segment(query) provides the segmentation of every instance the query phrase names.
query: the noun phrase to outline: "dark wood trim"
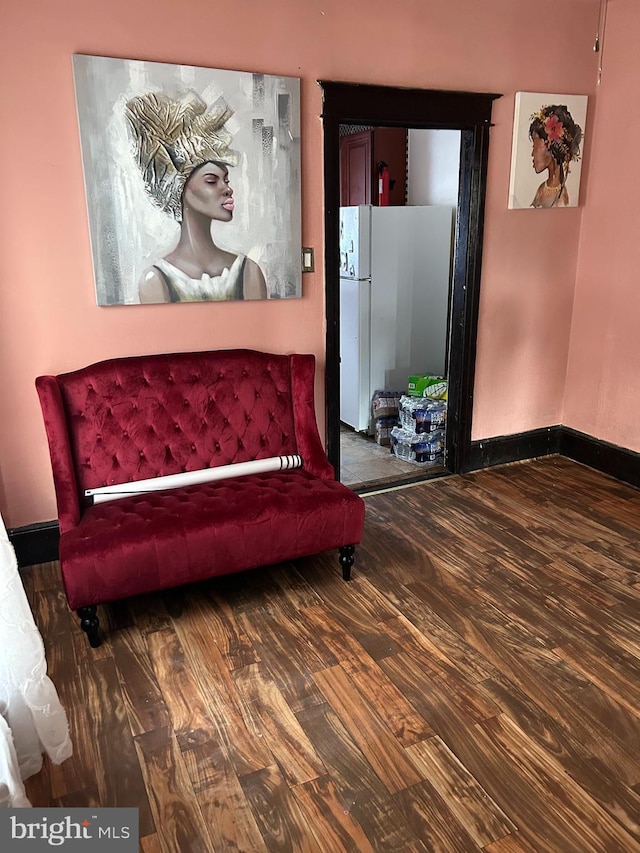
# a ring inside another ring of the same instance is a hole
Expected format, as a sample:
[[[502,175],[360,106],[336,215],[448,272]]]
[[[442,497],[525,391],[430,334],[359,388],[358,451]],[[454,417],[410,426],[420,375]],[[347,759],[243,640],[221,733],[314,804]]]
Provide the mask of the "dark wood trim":
[[[58,560],[59,530],[58,521],[47,521],[7,530],[9,539],[15,551],[19,567],[24,567]]]
[[[484,200],[486,192],[489,126],[481,125],[470,131],[463,131],[461,137],[459,196],[456,227],[448,351],[448,373],[449,377],[447,443],[447,469],[455,473],[468,470],[471,440],[477,335],[484,219]]]
[[[449,399],[446,456],[447,471],[454,473],[466,470],[471,450],[471,426],[481,265],[489,134],[493,101],[500,96],[496,94],[385,87],[328,81],[318,81],[324,92],[322,113],[324,137],[326,325],[326,414],[327,454],[336,471],[340,470],[339,402],[340,398],[339,341],[339,216],[340,190],[339,127],[343,124],[461,130],[460,188],[456,226],[448,357]]]
[[[339,228],[340,184],[339,121],[324,122],[324,152],[325,220],[325,277],[326,353],[325,367],[327,455],[338,476],[340,471],[340,358],[339,295]]]
[[[317,80],[324,93],[322,118],[332,118],[339,123],[348,124],[413,127],[427,126],[431,128],[450,129],[463,129],[490,121],[492,100],[500,98],[502,94],[385,86],[335,81]]]
[[[635,452],[601,440],[569,428],[563,427],[560,431],[560,438],[558,451],[561,455],[581,463],[629,484],[640,487],[640,453]]]
[[[563,430],[562,426],[556,425],[520,433],[495,437],[471,442],[467,471],[476,470],[527,459],[559,453],[560,441],[560,435]]]
[[[517,434],[496,437],[472,442],[468,470],[476,470],[510,462],[520,461],[553,454],[558,454],[583,464],[628,484],[640,487],[640,453],[606,442],[567,427],[557,425]]]

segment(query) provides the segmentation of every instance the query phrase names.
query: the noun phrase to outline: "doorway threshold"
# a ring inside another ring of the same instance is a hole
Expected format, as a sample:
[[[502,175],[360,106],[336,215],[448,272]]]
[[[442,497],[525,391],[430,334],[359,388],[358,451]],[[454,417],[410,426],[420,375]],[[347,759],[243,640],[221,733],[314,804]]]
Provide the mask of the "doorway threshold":
[[[450,476],[451,472],[439,466],[433,469],[421,470],[417,475],[393,479],[375,480],[368,482],[351,485],[348,487],[357,494],[361,496],[365,496],[408,488],[435,479]]]
[[[392,454],[389,444],[379,444],[373,436],[361,432],[357,432],[351,427],[341,423],[340,437],[341,451],[340,481],[357,494],[361,495],[398,486],[405,486],[442,476],[450,472],[441,464],[427,465],[415,463]]]

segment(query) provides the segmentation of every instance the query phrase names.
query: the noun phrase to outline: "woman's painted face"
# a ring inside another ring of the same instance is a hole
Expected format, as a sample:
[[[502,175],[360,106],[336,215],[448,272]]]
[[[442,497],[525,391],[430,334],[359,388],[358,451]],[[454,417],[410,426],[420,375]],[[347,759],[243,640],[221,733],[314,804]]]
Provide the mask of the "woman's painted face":
[[[227,221],[232,220],[234,207],[233,190],[230,185],[227,168],[213,163],[205,163],[193,172],[186,183],[183,195],[183,207],[204,215],[214,220]]]
[[[533,146],[532,147],[532,153],[533,167],[536,173],[540,173],[549,167],[552,158],[544,140],[534,132],[532,135]]]

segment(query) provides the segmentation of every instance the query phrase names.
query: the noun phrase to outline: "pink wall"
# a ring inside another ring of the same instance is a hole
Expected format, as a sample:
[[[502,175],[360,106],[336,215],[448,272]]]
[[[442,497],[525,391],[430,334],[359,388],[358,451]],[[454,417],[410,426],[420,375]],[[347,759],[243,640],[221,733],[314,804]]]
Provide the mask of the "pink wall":
[[[637,108],[637,93],[640,86],[640,56],[638,52],[638,35],[640,31],[640,6],[636,0],[617,0],[609,4],[606,27],[602,81],[598,88],[590,166],[589,192],[583,215],[563,421],[566,425],[626,448],[640,452],[640,256],[639,215],[640,161],[637,148],[640,137],[640,113]]]
[[[267,4],[246,0],[225,4],[224,14],[205,0],[185,0],[179,7],[164,0],[114,0],[88,3],[83,0],[26,0],[3,9],[0,73],[4,119],[0,147],[3,176],[0,215],[0,353],[3,410],[0,419],[0,507],[9,527],[55,518],[56,512],[45,437],[33,383],[36,374],[65,371],[105,357],[160,351],[246,346],[275,351],[312,351],[319,357],[319,412],[323,410],[324,329],[321,92],[315,82],[319,78],[407,86],[501,92],[494,109],[488,189],[474,431],[475,439],[557,423],[561,418],[581,209],[549,213],[506,210],[514,93],[519,90],[593,94],[597,64],[592,49],[599,0],[540,0],[534,5],[507,0],[449,0],[447,4],[377,0],[272,0]],[[301,301],[100,308],[95,306],[71,67],[74,52],[292,75],[301,77],[303,244],[316,247],[317,273],[304,275]],[[581,346],[576,328],[574,349]]]

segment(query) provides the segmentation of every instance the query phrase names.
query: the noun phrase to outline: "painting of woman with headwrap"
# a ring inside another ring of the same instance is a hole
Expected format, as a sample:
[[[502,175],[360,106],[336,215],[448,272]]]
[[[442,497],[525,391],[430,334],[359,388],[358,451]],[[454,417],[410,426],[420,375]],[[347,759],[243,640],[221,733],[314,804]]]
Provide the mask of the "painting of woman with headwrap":
[[[299,80],[291,78],[76,55],[74,68],[97,298],[99,305],[146,303],[215,302],[300,296]]]
[[[230,136],[223,128],[231,113],[226,104],[220,104],[217,110],[210,111],[202,100],[192,93],[179,101],[159,93],[150,93],[128,100],[125,112],[139,168],[144,179],[146,191],[156,205],[180,223],[180,234],[177,244],[170,253],[145,270],[139,282],[140,302],[168,302],[267,298],[266,283],[260,266],[245,255],[221,249],[214,240],[211,224],[232,221],[235,205],[229,172],[239,159],[229,146]]]
[[[577,206],[578,200],[581,159],[581,146],[586,115],[586,96],[547,95],[536,93],[517,93],[512,154],[509,207],[558,208]],[[545,179],[540,183],[541,174]]]

